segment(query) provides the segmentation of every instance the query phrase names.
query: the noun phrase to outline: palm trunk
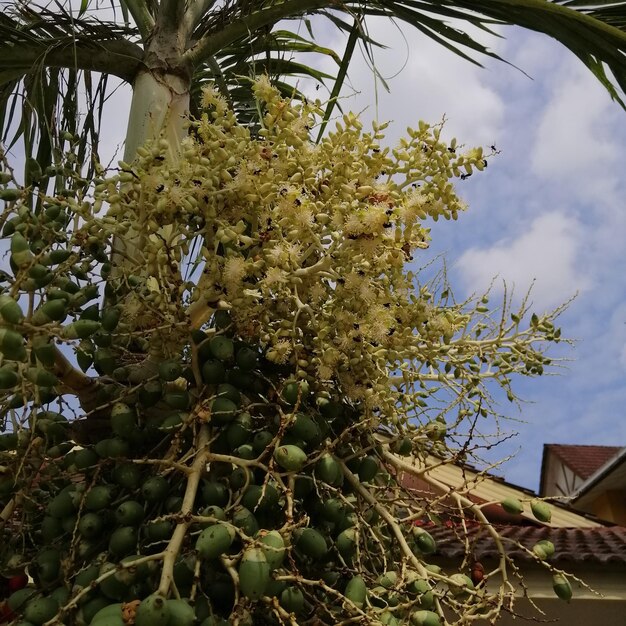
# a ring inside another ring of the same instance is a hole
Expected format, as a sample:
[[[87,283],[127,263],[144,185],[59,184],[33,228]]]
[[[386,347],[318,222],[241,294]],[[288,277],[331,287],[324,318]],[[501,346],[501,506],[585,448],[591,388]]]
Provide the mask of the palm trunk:
[[[188,114],[190,98],[190,83],[177,75],[143,71],[138,74],[133,86],[133,93],[125,142],[124,161],[130,164],[135,160],[138,148],[147,142],[164,138],[169,143],[166,158],[171,162],[176,162],[179,158],[181,142],[186,133],[185,124]],[[140,253],[143,247],[143,234],[139,231],[129,231],[123,240],[119,238],[113,242],[113,261],[114,273],[130,265],[136,268],[144,266]],[[139,216],[138,224],[145,223],[143,216]],[[150,268],[143,269],[150,275]]]
[[[184,124],[188,113],[190,97],[189,82],[176,75],[170,74],[161,75],[146,71],[139,73],[133,86],[133,94],[125,143],[124,160],[129,163],[133,161],[138,147],[149,141],[162,137],[168,141],[169,145],[168,157],[173,161],[177,160],[180,149],[180,144],[185,134]]]

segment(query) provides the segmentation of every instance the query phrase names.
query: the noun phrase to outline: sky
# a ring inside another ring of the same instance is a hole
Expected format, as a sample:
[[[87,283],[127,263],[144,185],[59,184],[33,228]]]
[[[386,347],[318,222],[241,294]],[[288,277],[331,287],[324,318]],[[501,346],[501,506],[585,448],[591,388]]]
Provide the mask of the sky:
[[[490,160],[487,170],[455,185],[470,207],[457,221],[434,224],[431,244],[418,265],[444,254],[453,292],[460,299],[487,288],[496,276],[496,288],[504,281],[520,300],[531,286],[532,309],[541,314],[577,296],[559,320],[565,336],[577,340],[573,349],[559,352],[570,360],[556,376],[517,379],[514,389],[525,401],[520,410],[506,402],[501,411],[523,421],[509,424],[519,435],[489,453],[490,461],[516,454],[496,471],[511,482],[537,490],[544,443],[626,445],[626,274],[626,115],[579,60],[560,44],[544,36],[513,28],[501,31],[507,39],[481,38],[489,47],[525,73],[496,60],[482,58],[485,69],[475,67],[417,33],[384,20],[369,23],[373,38],[390,46],[376,55],[376,67],[389,84],[389,94],[379,85],[377,91],[371,69],[362,57],[355,61],[350,70],[351,87],[359,93],[345,100],[343,107],[362,112],[363,119],[392,120],[395,137],[422,119],[436,124],[445,113],[447,134],[467,145],[496,146],[500,154]],[[335,38],[334,49],[342,51],[342,42]]]
[[[496,294],[504,280],[519,300],[532,284],[532,309],[540,314],[578,295],[560,319],[563,335],[576,340],[576,347],[563,353],[571,360],[556,376],[517,380],[514,389],[525,401],[520,411],[508,402],[499,408],[517,421],[509,425],[518,435],[490,453],[490,461],[515,455],[496,470],[510,482],[537,490],[544,443],[626,445],[626,384],[626,134],[626,113],[612,100],[587,69],[563,47],[547,37],[513,28],[502,31],[506,39],[481,37],[483,42],[522,71],[496,60],[481,58],[485,68],[475,67],[405,26],[401,29],[387,20],[370,20],[371,36],[389,47],[376,52],[376,67],[391,88],[388,94],[376,80],[363,55],[356,55],[349,73],[350,83],[344,91],[343,108],[359,112],[366,123],[373,119],[393,122],[387,137],[392,143],[420,119],[436,123],[446,116],[445,134],[467,145],[497,146],[499,153],[484,172],[456,184],[470,209],[456,221],[433,224],[431,247],[416,261],[420,266],[445,256],[451,286],[458,300],[486,289],[495,277]],[[130,96],[129,89],[120,89],[109,98],[101,149],[105,162],[117,151],[120,159]],[[346,41],[336,32],[316,25],[318,41],[342,53]]]

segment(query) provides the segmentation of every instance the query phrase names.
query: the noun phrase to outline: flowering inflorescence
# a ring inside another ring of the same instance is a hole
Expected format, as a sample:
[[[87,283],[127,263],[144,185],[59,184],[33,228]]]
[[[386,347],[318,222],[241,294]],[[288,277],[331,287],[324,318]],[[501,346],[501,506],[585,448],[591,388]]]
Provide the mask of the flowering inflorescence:
[[[454,140],[448,144],[441,138],[441,127],[420,122],[394,150],[383,146],[385,124],[376,124],[366,133],[356,115],[346,113],[318,145],[308,138],[320,111],[319,103],[296,103],[283,98],[263,77],[253,86],[263,118],[257,137],[239,123],[218,91],[208,87],[203,94],[204,115],[192,124],[177,163],[167,161],[165,140],[143,147],[133,165],[121,163],[123,171],[96,186],[95,206],[108,206],[105,221],[113,232],[140,233],[129,255],[138,265],[125,271],[145,275],[154,324],[183,320],[185,300],[193,319],[204,319],[217,307],[230,309],[239,336],[259,344],[270,361],[292,367],[296,375],[320,387],[338,385],[351,401],[360,402],[370,414],[376,408],[385,422],[401,423],[416,399],[408,389],[416,382],[434,379],[459,393],[470,385],[481,389],[481,359],[500,350],[511,367],[487,374],[508,385],[508,375],[518,367],[506,356],[512,344],[533,363],[543,361],[534,344],[545,335],[539,331],[521,336],[499,324],[489,340],[471,340],[472,308],[438,303],[426,289],[416,290],[416,276],[404,268],[429,241],[428,219],[455,219],[465,207],[450,180],[483,169],[486,164],[482,149],[461,150]],[[196,272],[185,283],[181,276],[181,264],[187,259]],[[403,393],[391,381],[393,372],[402,371]],[[140,300],[133,310],[146,312]]]

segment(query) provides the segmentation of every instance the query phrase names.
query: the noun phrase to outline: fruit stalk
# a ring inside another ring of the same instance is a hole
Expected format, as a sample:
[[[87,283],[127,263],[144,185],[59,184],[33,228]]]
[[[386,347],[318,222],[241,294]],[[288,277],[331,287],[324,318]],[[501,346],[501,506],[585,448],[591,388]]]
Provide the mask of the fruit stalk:
[[[192,512],[202,474],[205,470],[209,457],[209,429],[207,425],[201,425],[196,440],[196,446],[197,454],[187,474],[187,483],[180,512],[181,520],[177,524],[167,547],[164,551],[163,566],[159,587],[157,593],[166,597],[173,580],[173,573],[175,561],[186,535],[190,522],[185,521]]]
[[[491,575],[499,571],[503,581],[498,590],[498,602],[489,612],[484,614],[485,620],[491,615],[497,615],[504,604],[506,590],[514,591],[514,587],[508,579],[506,551],[500,537],[479,506],[466,497],[444,485],[429,475],[427,469],[420,469],[411,464],[404,461],[388,451],[383,450],[382,456],[398,470],[418,476],[440,492],[448,495],[453,498],[462,512],[470,510],[483,525],[495,543],[499,556],[499,565]]]

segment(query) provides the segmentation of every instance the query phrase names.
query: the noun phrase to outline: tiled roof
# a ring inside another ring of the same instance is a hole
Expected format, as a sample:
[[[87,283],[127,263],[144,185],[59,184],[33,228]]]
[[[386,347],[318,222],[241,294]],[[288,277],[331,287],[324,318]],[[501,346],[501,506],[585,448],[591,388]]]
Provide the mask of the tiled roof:
[[[529,554],[514,544],[518,543],[530,550],[539,540],[549,540],[555,545],[555,554],[551,557],[550,563],[581,562],[605,564],[609,563],[626,564],[626,527],[556,528],[511,525],[504,525],[495,527],[503,541],[508,554],[517,560],[533,560]],[[437,542],[439,555],[450,558],[461,558],[464,554],[464,545],[461,540],[463,529],[448,524],[437,526],[428,524],[424,526]],[[467,527],[467,537],[472,550],[473,557],[477,560],[499,556],[495,543],[485,528],[476,522]]]
[[[586,479],[618,453],[623,448],[619,446],[581,445],[545,444],[545,448],[558,456],[572,471],[583,479]]]

